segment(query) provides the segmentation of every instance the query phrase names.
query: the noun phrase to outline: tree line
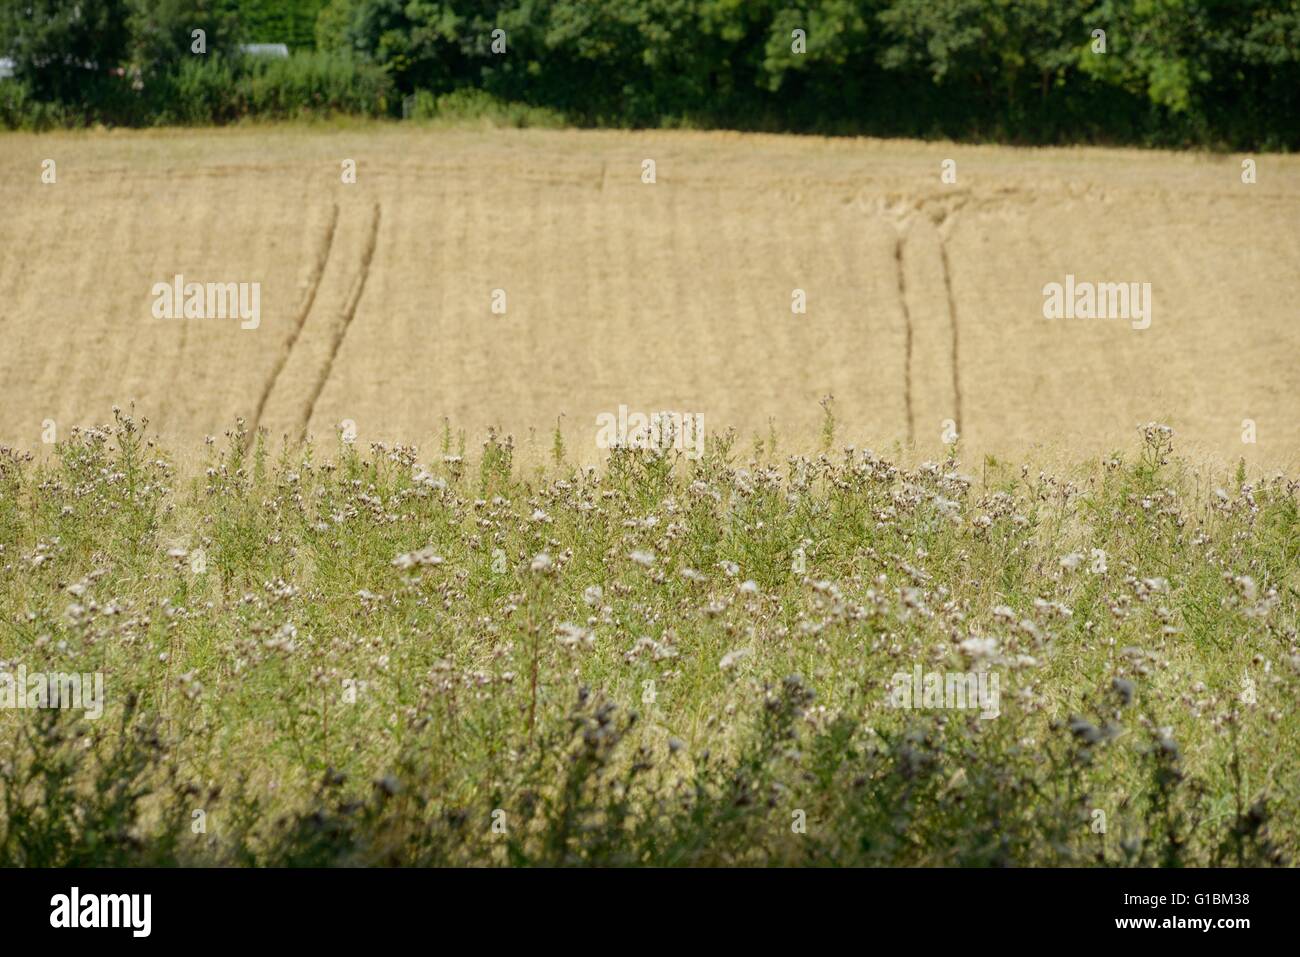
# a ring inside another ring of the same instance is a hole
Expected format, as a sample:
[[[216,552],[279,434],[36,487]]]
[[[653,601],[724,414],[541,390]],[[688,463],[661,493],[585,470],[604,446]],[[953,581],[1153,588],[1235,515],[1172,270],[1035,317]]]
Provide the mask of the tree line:
[[[904,135],[1022,143],[1100,142],[1235,149],[1293,149],[1300,145],[1300,0],[0,0],[0,55],[12,60],[14,77],[0,82],[0,121],[12,126],[231,122],[246,116],[284,117],[335,113],[400,116],[417,101],[425,114],[467,109],[580,125],[713,127],[836,134]],[[241,55],[240,46],[252,42],[284,42],[292,52],[286,61]]]

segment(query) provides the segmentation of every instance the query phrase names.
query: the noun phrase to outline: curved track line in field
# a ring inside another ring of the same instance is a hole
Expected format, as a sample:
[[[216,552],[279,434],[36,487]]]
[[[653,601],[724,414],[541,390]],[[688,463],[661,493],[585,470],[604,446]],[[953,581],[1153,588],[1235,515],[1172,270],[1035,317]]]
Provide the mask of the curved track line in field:
[[[283,346],[259,399],[245,443],[248,448],[254,440],[268,400],[304,327],[307,318],[315,302],[322,278],[330,256],[339,218],[339,208],[336,202],[332,207],[330,220],[324,237],[318,248],[318,253],[309,278],[307,292],[297,313],[295,323]]]
[[[958,434],[962,432],[962,394],[960,384],[959,361],[959,328],[956,305],[951,279],[951,272],[946,240],[940,232],[939,241],[943,275],[950,320],[952,381],[954,401],[954,417]]]
[[[381,214],[381,206],[376,202],[372,208],[371,224],[365,247],[361,257],[358,278],[341,315],[329,355],[322,369],[307,405],[298,432],[301,439],[305,440],[308,426],[314,413],[315,406],[331,374],[333,365],[352,322],[368,280],[371,264],[377,243],[377,237]]]
[[[907,302],[903,255],[903,237],[900,232],[896,239],[895,258],[898,291],[900,306],[903,314],[905,330],[904,384],[908,442],[910,446],[914,440],[914,421],[912,387],[913,332],[910,311]]]

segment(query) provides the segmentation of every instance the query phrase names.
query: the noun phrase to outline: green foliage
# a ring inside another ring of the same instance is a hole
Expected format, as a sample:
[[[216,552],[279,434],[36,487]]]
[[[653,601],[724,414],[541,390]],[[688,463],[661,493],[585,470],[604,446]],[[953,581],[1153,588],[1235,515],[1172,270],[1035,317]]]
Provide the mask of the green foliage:
[[[183,61],[175,75],[169,78],[164,100],[168,105],[158,121],[191,124],[227,123],[245,116],[286,119],[340,115],[383,116],[388,112],[392,85],[383,70],[366,65],[356,65],[342,56],[312,53],[292,53],[289,58],[228,59],[217,56]]]
[[[347,32],[357,0],[329,0],[317,16],[313,35],[316,48],[320,50],[333,50],[350,49]]]
[[[126,94],[126,85],[119,68],[126,59],[130,37],[127,25],[125,0],[0,0],[0,54],[15,62],[15,77],[25,88],[27,96],[39,103],[55,103],[90,113],[110,108]]]
[[[937,5],[926,0],[815,0],[793,6],[768,0],[513,0],[404,3],[399,0],[335,0],[318,21],[318,42],[326,49],[346,49],[390,69],[400,92],[480,88],[501,99],[554,108],[577,122],[614,125],[719,125],[771,129],[961,136],[1051,142],[1097,139],[1172,144],[1296,146],[1299,6],[1292,0],[1203,5],[1176,0],[1029,0],[961,0]],[[491,36],[504,30],[508,53],[492,52]],[[1106,52],[1093,52],[1094,29],[1107,31]],[[805,50],[793,50],[795,30],[804,30]]]
[[[291,50],[313,50],[315,43],[316,23],[330,0],[236,0],[245,43],[286,43]]]
[[[236,52],[240,28],[233,0],[128,0],[129,13],[127,27],[132,39],[132,62],[149,80],[156,74],[172,71],[182,64],[206,56],[230,56]],[[204,31],[204,54],[194,52],[196,30]]]
[[[373,116],[384,115],[388,110],[391,86],[388,76],[382,70],[364,65],[358,66],[339,56],[317,53],[294,54],[287,60],[268,59],[258,61],[241,73],[238,86],[240,98],[239,111],[244,114],[282,118],[312,115],[348,114]]]
[[[81,111],[57,103],[39,100],[34,96],[28,83],[23,80],[0,81],[0,127],[12,129],[41,130],[64,127],[75,127],[84,122],[85,116]]]
[[[0,708],[0,865],[258,864],[263,865],[1289,865],[1300,851],[1300,779],[1293,771],[1300,734],[1300,480],[1196,471],[1174,455],[1171,431],[1149,424],[1136,450],[1057,475],[990,464],[983,481],[963,474],[956,459],[913,467],[856,452],[737,458],[730,433],[712,439],[698,462],[655,451],[616,449],[598,470],[556,464],[551,475],[521,467],[511,438],[491,432],[474,464],[452,453],[452,427],[431,464],[407,446],[286,449],[275,463],[240,424],[181,478],[132,413],[118,412],[110,425],[73,431],[47,462],[0,449],[0,669],[104,674],[106,711],[98,722],[73,711]],[[996,716],[964,708],[891,707],[891,689],[916,667],[940,674],[988,669],[1002,679]]]
[[[26,0],[0,0],[0,48],[19,60],[21,90],[0,92],[0,119],[12,126],[102,120],[135,123],[204,113],[169,100],[173,87],[148,77],[186,68],[189,30],[207,23],[212,53],[228,54],[232,42],[285,42],[294,50],[337,55],[338,70],[382,70],[393,84],[387,110],[396,116],[399,99],[484,96],[513,110],[534,108],[582,125],[685,126],[886,135],[938,136],[1043,143],[1096,141],[1243,149],[1300,147],[1300,0],[1250,0],[1212,4],[1197,0],[824,0],[539,0],[204,0],[197,4],[139,0],[40,0],[30,16]],[[244,72],[263,68],[232,61],[209,76],[186,78],[185,88],[204,87],[203,99],[243,100],[211,89],[209,81],[241,82]],[[273,116],[310,111],[308,102],[290,107],[272,95]],[[136,67],[146,75],[142,86],[112,72]],[[1104,53],[1093,46],[1096,29],[1107,33]]]
[[[480,124],[493,127],[524,128],[530,127],[557,128],[564,126],[564,117],[556,111],[543,107],[535,107],[516,102],[508,102],[479,89],[465,88],[436,96],[422,89],[405,101],[403,114],[407,119],[440,121],[455,124]]]

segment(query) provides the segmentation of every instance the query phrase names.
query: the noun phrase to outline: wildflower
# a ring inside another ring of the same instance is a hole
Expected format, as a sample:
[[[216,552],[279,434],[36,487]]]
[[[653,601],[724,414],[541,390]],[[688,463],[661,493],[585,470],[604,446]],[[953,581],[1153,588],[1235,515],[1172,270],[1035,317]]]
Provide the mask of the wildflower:
[[[593,647],[595,643],[595,636],[593,631],[571,623],[566,622],[558,624],[556,630],[558,643],[567,648],[575,648],[580,646],[588,648]]]
[[[642,636],[624,656],[629,663],[636,661],[644,650],[650,649],[654,661],[661,661],[677,657],[677,650],[670,644],[666,642],[661,643],[648,636]]]
[[[290,622],[285,622],[272,637],[263,642],[268,649],[278,649],[291,654],[296,647],[297,628]]]
[[[732,669],[737,663],[751,654],[751,648],[739,648],[728,652],[719,660],[719,668],[724,671]]]
[[[1103,732],[1094,725],[1079,716],[1071,716],[1068,722],[1068,726],[1072,734],[1089,744],[1095,744],[1104,740],[1105,736]]]
[[[434,476],[424,466],[417,466],[413,471],[413,482],[418,485],[438,490],[445,490],[447,486],[445,480]]]
[[[961,642],[958,646],[962,652],[973,658],[991,657],[997,653],[997,642],[995,638],[973,636]]]
[[[1177,760],[1180,754],[1178,746],[1172,736],[1172,727],[1168,726],[1163,726],[1157,729],[1156,736],[1156,743],[1158,748],[1175,760]]]
[[[1070,608],[1059,602],[1046,600],[1039,598],[1034,601],[1035,608],[1041,612],[1063,619],[1068,619],[1072,617],[1072,612]]]
[[[433,551],[432,546],[427,546],[421,550],[397,555],[391,563],[395,567],[404,570],[419,566],[435,566],[443,564],[444,559]]]
[[[1119,696],[1125,706],[1130,705],[1135,694],[1135,686],[1133,682],[1127,679],[1117,677],[1112,680],[1112,687]]]
[[[937,495],[933,497],[933,502],[938,512],[943,516],[951,519],[955,522],[960,522],[960,513],[961,505],[957,502]]]

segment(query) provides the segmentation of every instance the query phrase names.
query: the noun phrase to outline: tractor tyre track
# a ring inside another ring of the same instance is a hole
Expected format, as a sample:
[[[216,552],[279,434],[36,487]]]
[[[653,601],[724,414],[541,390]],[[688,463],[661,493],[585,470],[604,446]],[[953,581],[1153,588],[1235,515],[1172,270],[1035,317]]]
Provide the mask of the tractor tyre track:
[[[949,312],[951,339],[951,353],[952,383],[954,402],[954,419],[959,436],[963,427],[959,358],[959,326],[956,302],[952,285],[950,264],[946,240],[940,232],[939,243],[943,277]]]
[[[367,284],[376,247],[382,207],[376,202],[372,207],[371,220],[358,274],[335,329],[333,341],[326,361],[321,370],[307,403],[297,431],[301,441],[307,438],[307,430],[317,403],[331,375],[335,361],[354,318]]]
[[[894,254],[896,270],[898,295],[904,321],[905,338],[904,359],[904,394],[907,422],[907,440],[909,445],[913,444],[915,436],[912,381],[913,377],[912,365],[913,361],[913,332],[911,315],[907,298],[903,251],[904,240],[901,232],[896,239]]]
[[[296,315],[295,323],[289,334],[260,396],[245,443],[246,450],[253,443],[269,398],[278,381],[301,334],[309,314],[314,305],[333,246],[339,218],[339,208],[336,202],[332,207],[330,218],[323,241],[319,244],[316,259],[309,277],[307,291]]]

